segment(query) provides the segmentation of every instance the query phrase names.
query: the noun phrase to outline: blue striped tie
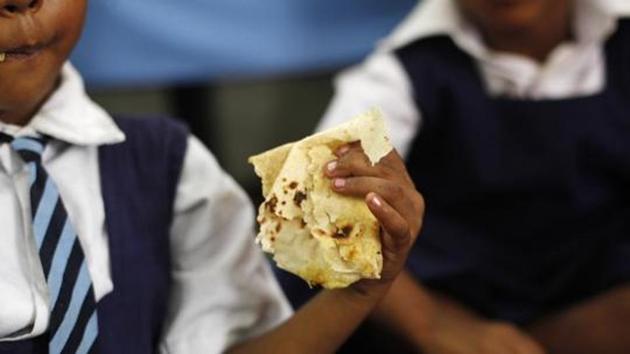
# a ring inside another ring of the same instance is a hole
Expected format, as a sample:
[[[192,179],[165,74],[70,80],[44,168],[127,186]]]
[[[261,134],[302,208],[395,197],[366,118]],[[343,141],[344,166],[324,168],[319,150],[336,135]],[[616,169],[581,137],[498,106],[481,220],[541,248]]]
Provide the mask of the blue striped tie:
[[[49,350],[50,354],[63,353],[81,353],[96,352],[96,343],[98,328],[95,300],[91,279],[79,240],[69,219],[64,205],[60,198],[57,188],[44,169],[41,162],[41,155],[47,142],[44,138],[20,137],[14,138],[0,132],[0,142],[9,142],[11,146],[20,156],[25,163],[29,173],[30,193],[33,232],[49,290],[51,313],[49,327]]]

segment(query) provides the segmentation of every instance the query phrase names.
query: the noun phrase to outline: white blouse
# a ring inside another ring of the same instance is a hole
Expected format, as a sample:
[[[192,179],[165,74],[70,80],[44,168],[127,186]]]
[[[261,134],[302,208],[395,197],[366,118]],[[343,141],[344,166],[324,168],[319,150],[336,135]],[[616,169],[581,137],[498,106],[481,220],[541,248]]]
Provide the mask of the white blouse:
[[[195,137],[190,136],[174,204],[174,219],[171,232],[172,274],[173,280],[167,319],[160,349],[165,353],[220,353],[236,341],[258,334],[277,325],[291,314],[290,308],[262,254],[254,243],[253,223],[254,213],[250,201],[240,187],[221,169],[212,155]],[[63,68],[61,85],[25,128],[0,123],[0,131],[15,135],[26,135],[35,131],[56,138],[44,150],[43,164],[57,185],[84,250],[96,297],[100,299],[117,286],[112,283],[104,208],[100,185],[98,145],[121,143],[126,138],[108,114],[87,97],[79,74],[68,64]],[[0,340],[16,340],[36,336],[46,331],[49,319],[48,291],[32,236],[27,176],[20,158],[4,143],[0,149]]]

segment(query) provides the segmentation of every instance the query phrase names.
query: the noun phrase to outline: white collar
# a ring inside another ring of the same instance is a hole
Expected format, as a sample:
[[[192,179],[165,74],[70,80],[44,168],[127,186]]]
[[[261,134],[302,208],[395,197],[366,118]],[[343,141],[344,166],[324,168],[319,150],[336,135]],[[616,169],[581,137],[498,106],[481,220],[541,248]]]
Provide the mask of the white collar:
[[[418,4],[399,26],[395,29],[391,35],[379,43],[378,50],[390,51],[399,48],[416,40],[436,35],[444,35],[451,36],[457,43],[459,37],[468,37],[472,36],[479,37],[477,33],[471,33],[471,27],[462,17],[457,7],[456,0],[425,0]],[[616,20],[622,17],[630,17],[630,0],[576,0],[576,11],[575,22],[576,38],[578,42],[601,41],[615,30]]]
[[[109,114],[90,99],[87,95],[80,75],[69,62],[62,67],[60,83],[58,87],[26,126],[22,127],[0,122],[0,130],[16,136],[37,133],[50,136],[58,140],[77,145],[98,145],[119,143],[125,140],[125,135],[117,126]]]

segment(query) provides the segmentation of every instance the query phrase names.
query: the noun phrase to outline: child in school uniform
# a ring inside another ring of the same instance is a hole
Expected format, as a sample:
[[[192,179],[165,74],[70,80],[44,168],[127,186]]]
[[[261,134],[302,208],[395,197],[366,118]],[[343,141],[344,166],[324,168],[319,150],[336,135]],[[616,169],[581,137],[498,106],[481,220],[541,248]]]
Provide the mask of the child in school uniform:
[[[553,353],[630,353],[628,332],[630,319],[630,46],[630,2],[609,0],[424,0],[363,63],[342,73],[336,80],[336,94],[318,129],[337,124],[366,106],[379,106],[387,117],[393,143],[405,158],[409,172],[426,199],[427,207],[422,239],[415,245],[404,272],[375,316],[426,353],[538,353],[546,349]]]
[[[381,280],[361,281],[346,289],[325,292],[294,316],[253,239],[253,209],[243,191],[221,170],[213,156],[183,126],[165,118],[140,119],[109,115],[87,97],[79,74],[66,60],[81,31],[87,2],[83,0],[0,0],[0,253],[0,353],[246,353],[332,353],[384,295],[401,269],[421,224],[422,199],[407,175],[402,159],[393,151],[374,167],[364,161],[359,147],[350,144],[338,152],[337,163],[346,173],[334,175],[337,193],[362,197],[382,225],[384,266]]]

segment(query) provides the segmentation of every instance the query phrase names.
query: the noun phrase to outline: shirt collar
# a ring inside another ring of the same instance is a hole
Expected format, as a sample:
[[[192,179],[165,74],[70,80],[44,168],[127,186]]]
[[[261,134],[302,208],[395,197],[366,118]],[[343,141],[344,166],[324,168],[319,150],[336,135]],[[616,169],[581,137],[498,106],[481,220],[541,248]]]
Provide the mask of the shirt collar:
[[[57,140],[78,145],[98,145],[119,143],[125,140],[125,135],[116,125],[111,116],[89,98],[84,88],[83,82],[79,74],[70,63],[66,63],[62,68],[60,84],[29,123],[24,128],[0,122],[0,130],[16,136],[37,133],[50,136]]]
[[[457,7],[456,0],[423,0],[394,31],[391,35],[380,43],[378,49],[387,51],[396,49],[422,38],[439,35],[446,35],[458,42],[461,37],[476,37],[481,42],[480,36],[461,15]],[[630,17],[630,0],[576,0],[576,13],[574,25],[577,42],[589,42],[602,40],[615,30],[616,20],[623,17]],[[482,48],[466,48],[479,52]]]

